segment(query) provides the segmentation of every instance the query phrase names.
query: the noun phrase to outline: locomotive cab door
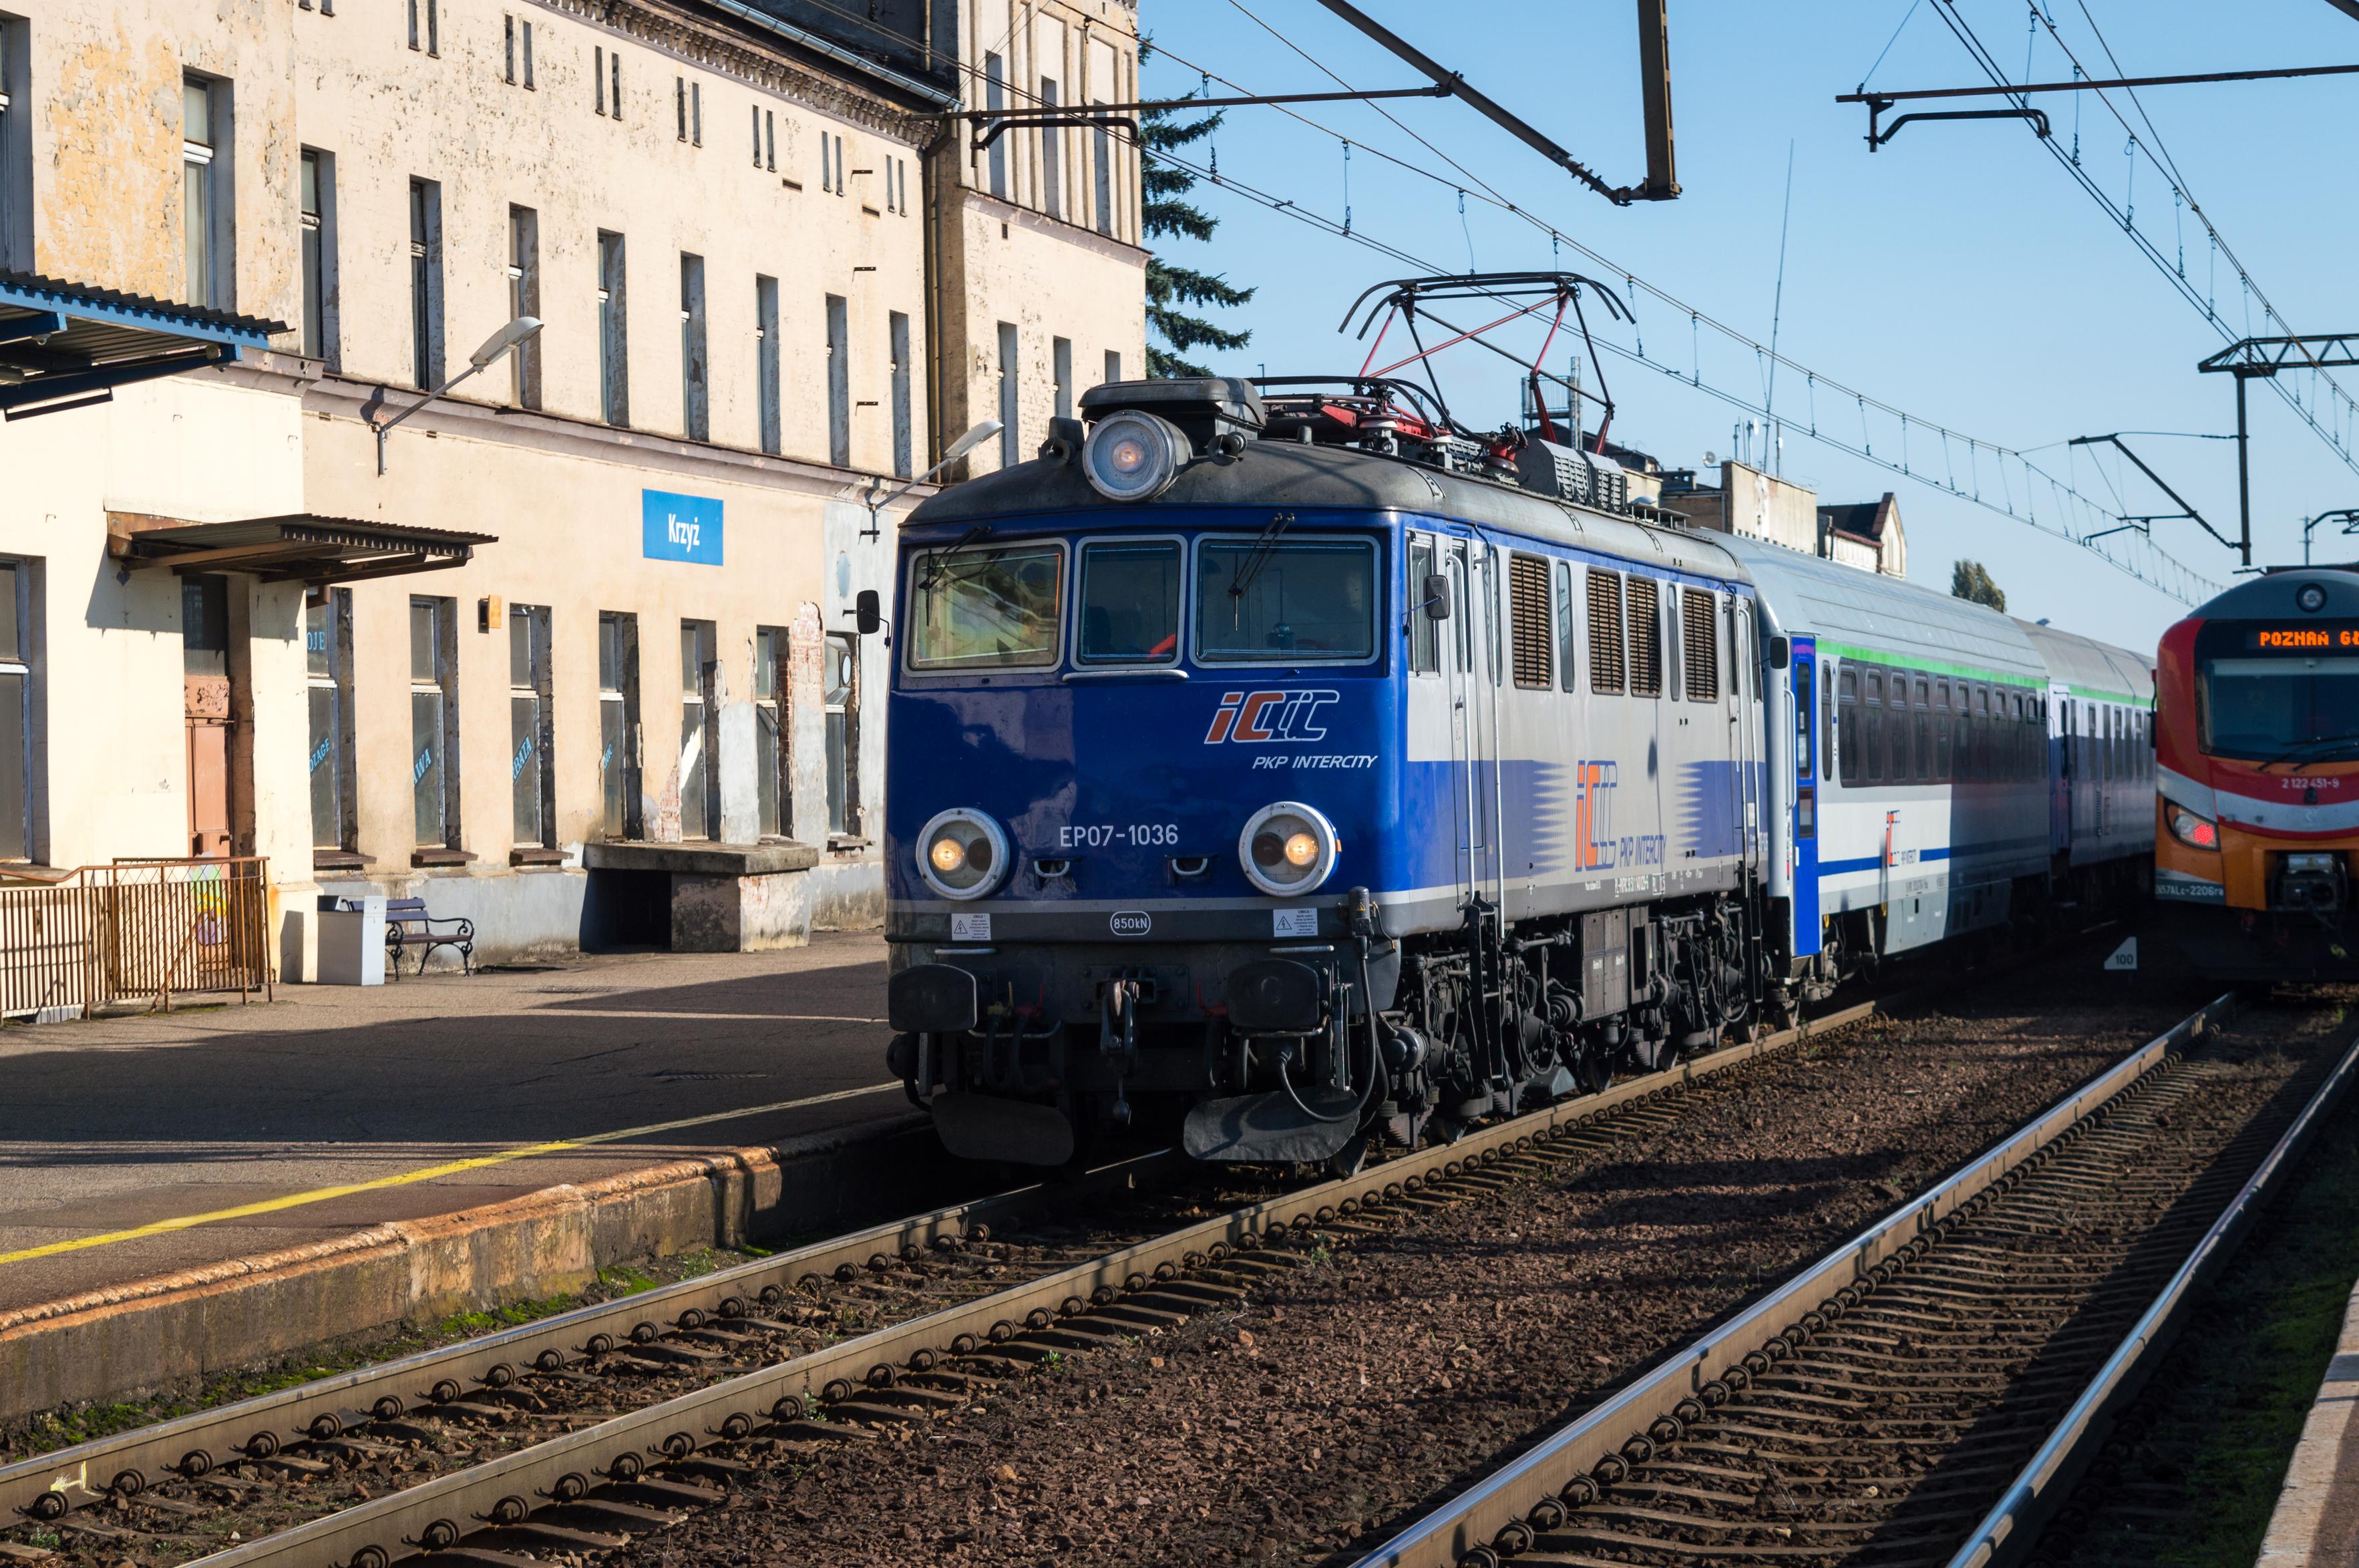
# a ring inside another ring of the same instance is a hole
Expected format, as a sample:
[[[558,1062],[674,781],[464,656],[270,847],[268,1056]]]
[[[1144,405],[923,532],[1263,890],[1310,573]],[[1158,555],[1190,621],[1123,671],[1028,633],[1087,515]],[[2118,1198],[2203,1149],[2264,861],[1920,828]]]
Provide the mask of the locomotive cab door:
[[[1451,615],[1448,629],[1449,647],[1442,660],[1451,711],[1451,793],[1458,885],[1462,901],[1480,894],[1498,898],[1492,886],[1497,855],[1496,822],[1498,779],[1496,763],[1497,670],[1495,590],[1493,554],[1481,541],[1444,540],[1445,570],[1451,583]]]

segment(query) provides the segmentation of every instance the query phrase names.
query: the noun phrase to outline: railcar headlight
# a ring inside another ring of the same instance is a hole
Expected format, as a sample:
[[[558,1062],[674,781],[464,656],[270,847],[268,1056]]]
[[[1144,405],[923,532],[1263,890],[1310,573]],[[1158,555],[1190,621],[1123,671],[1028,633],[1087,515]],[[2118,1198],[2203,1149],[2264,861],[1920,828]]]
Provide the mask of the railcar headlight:
[[[947,898],[962,900],[981,898],[995,890],[1004,879],[1010,859],[1006,833],[988,814],[972,809],[957,808],[940,812],[927,823],[918,841],[918,863],[922,878],[934,891]]]
[[[1136,409],[1124,409],[1100,419],[1087,438],[1082,452],[1082,469],[1091,485],[1107,498],[1120,503],[1150,500],[1169,485],[1189,446],[1183,432],[1158,416]]]
[[[2184,844],[2201,850],[2215,851],[2220,847],[2218,831],[2215,822],[2182,807],[2170,807],[2169,824],[2173,836]]]
[[[1285,800],[1263,808],[1249,819],[1239,838],[1239,862],[1251,883],[1265,892],[1279,897],[1312,892],[1332,873],[1341,843],[1332,823],[1314,807]]]

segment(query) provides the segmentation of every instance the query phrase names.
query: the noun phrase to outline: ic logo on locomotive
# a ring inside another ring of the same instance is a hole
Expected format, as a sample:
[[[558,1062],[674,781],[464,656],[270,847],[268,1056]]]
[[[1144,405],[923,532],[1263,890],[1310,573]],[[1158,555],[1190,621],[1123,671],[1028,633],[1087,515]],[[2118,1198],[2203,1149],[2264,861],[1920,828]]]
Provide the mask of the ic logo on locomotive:
[[[1298,744],[1325,740],[1327,729],[1312,721],[1320,709],[1337,700],[1339,693],[1333,689],[1297,689],[1225,692],[1213,716],[1203,744]]]

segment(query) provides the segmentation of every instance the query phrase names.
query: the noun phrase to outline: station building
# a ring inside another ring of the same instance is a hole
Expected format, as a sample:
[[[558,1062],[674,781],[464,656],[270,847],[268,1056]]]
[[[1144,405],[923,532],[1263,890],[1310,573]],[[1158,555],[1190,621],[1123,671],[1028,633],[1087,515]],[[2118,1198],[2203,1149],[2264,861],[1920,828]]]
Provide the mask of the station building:
[[[1007,426],[946,477],[1025,459],[1088,385],[1145,366],[1137,157],[1126,134],[1078,121],[983,137],[957,109],[1121,103],[1136,95],[1136,0],[882,0],[860,9],[783,0],[0,0],[0,873],[19,883],[129,858],[266,857],[277,970],[307,978],[321,898],[377,891],[473,920],[479,961],[617,942],[753,947],[879,918],[884,648],[853,627],[858,591],[887,588],[895,525],[948,442],[985,417]],[[471,354],[522,316],[543,329],[471,374]]]

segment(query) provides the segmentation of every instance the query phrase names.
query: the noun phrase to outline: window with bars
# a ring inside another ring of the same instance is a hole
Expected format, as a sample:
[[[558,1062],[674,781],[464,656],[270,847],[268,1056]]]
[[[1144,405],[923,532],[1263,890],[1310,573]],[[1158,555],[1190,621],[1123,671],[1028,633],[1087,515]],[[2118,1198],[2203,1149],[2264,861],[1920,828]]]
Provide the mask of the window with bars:
[[[1717,595],[1710,591],[1690,587],[1684,592],[1680,604],[1684,632],[1685,689],[1689,701],[1712,702],[1720,698],[1717,626]]]
[[[1658,584],[1650,578],[1634,575],[1629,579],[1627,593],[1627,637],[1629,691],[1633,696],[1659,696],[1662,687],[1662,655],[1663,633]]]
[[[1518,688],[1549,689],[1554,681],[1553,639],[1549,561],[1541,557],[1512,553],[1509,559],[1509,583],[1513,677]]]
[[[555,848],[554,774],[551,765],[553,714],[550,652],[551,619],[549,607],[510,604],[507,611],[510,664],[512,843],[516,847]]]
[[[1592,568],[1587,572],[1591,687],[1596,692],[1619,692],[1625,690],[1626,676],[1624,643],[1623,580],[1619,573]]]
[[[764,837],[781,837],[791,833],[792,815],[790,728],[787,722],[790,633],[784,627],[759,626],[755,635],[754,702],[756,718],[756,788],[759,831]]]

